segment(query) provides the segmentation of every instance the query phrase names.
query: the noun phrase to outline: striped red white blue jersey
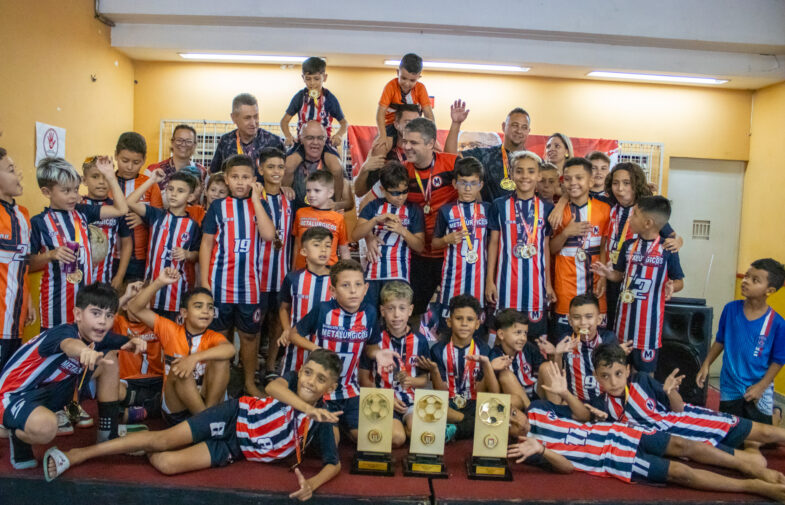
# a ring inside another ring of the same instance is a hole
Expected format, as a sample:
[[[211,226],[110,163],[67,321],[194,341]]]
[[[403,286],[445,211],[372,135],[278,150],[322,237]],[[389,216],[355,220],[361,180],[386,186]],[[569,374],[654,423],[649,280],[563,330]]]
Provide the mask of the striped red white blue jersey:
[[[313,120],[319,121],[325,128],[328,138],[332,135],[332,123],[333,119],[340,121],[344,119],[344,114],[335,95],[325,88],[322,88],[319,98],[316,100],[310,97],[308,88],[303,88],[294,95],[286,111],[288,115],[297,117],[297,129],[299,130],[303,124]]]
[[[209,264],[209,280],[216,303],[259,304],[259,277],[258,264],[261,247],[261,240],[258,234],[254,209],[251,197],[242,199],[228,197],[213,202],[204,217],[202,228],[202,233],[214,235],[214,244]]]
[[[365,274],[367,280],[403,280],[409,282],[409,276],[411,256],[411,250],[401,235],[385,229],[384,224],[377,224],[371,231],[376,236],[380,251],[380,259],[376,262],[368,262]],[[369,221],[378,215],[391,214],[398,216],[403,227],[413,234],[424,232],[424,216],[422,210],[417,205],[407,202],[401,207],[397,207],[389,203],[383,197],[369,202],[361,211],[359,217]]]
[[[72,322],[76,295],[80,287],[93,284],[92,256],[87,225],[100,220],[100,206],[77,204],[74,210],[68,211],[48,208],[31,219],[31,254],[38,254],[63,246],[68,242],[79,242],[79,249],[77,267],[83,274],[81,282],[74,284],[67,281],[60,261],[51,261],[44,267],[40,282],[40,303],[41,327],[46,330],[63,323]],[[79,233],[78,240],[76,236],[77,229]]]
[[[163,287],[155,294],[151,305],[153,309],[169,311],[179,311],[181,297],[191,288],[189,278],[186,274],[186,262],[172,259],[172,255],[174,248],[182,248],[189,252],[198,251],[201,240],[201,233],[198,224],[186,214],[177,216],[166,210],[160,209],[147,205],[143,220],[149,227],[149,245],[146,263],[145,280],[154,281],[165,268],[175,267],[181,275],[179,280],[173,284]]]
[[[16,339],[21,338],[24,330],[24,314],[33,308],[27,306],[29,288],[27,280],[28,266],[28,261],[31,249],[31,225],[28,211],[25,207],[0,199],[0,284],[4,289],[5,293],[0,301],[0,339]]]
[[[582,423],[572,419],[569,407],[565,405],[558,405],[542,400],[535,400],[529,407],[527,414],[531,429],[530,433],[546,448],[564,456],[579,471],[602,477],[613,477],[626,482],[631,481],[638,448],[642,436],[653,432],[637,427],[621,423]]]
[[[330,281],[329,274],[319,275],[313,273],[306,269],[301,269],[287,273],[282,284],[279,297],[281,303],[288,303],[290,307],[290,323],[293,327],[318,304],[331,300]],[[286,348],[282,364],[282,372],[298,371],[307,357],[307,351],[290,343]]]
[[[598,345],[608,343],[618,343],[618,338],[611,332],[598,327],[598,334],[588,341],[581,339],[577,348],[563,354],[563,366],[566,371],[566,376],[569,390],[582,401],[588,402],[602,394],[599,384],[594,376],[594,369],[591,358],[593,351]]]
[[[657,430],[700,442],[707,442],[715,446],[723,440],[731,429],[738,424],[739,418],[733,415],[686,403],[682,412],[671,411],[670,401],[661,384],[649,375],[637,373],[631,376],[627,398],[604,394],[593,401],[592,405],[609,415],[609,420],[624,422],[644,428]]]
[[[546,281],[546,257],[550,252],[545,246],[546,238],[551,236],[552,232],[548,219],[554,205],[538,198],[522,200],[513,195],[496,199],[491,206],[488,228],[499,233],[496,274],[495,282],[498,294],[497,310],[509,308],[524,312],[542,312],[547,310]],[[538,253],[530,258],[519,258],[514,253],[517,245],[529,243],[529,233],[533,235]],[[537,225],[536,234],[534,229],[535,205],[537,206]]]
[[[675,280],[684,278],[677,253],[672,253],[664,248],[662,239],[659,237],[653,240],[645,240],[641,238],[626,241],[623,245],[618,260],[614,266],[614,270],[625,273],[620,287],[632,292],[635,298],[631,303],[624,303],[621,296],[618,301],[615,330],[621,341],[632,340],[634,348],[643,350],[658,349],[662,346],[661,338],[664,313],[666,283],[670,280]]]
[[[512,358],[511,369],[521,385],[525,390],[530,399],[536,395],[535,389],[538,371],[540,367],[546,360],[536,345],[529,341],[527,341],[522,351],[516,352]],[[489,360],[506,355],[504,349],[500,346],[495,346],[490,353]]]
[[[70,358],[61,350],[61,343],[67,339],[80,339],[76,324],[63,324],[43,332],[20,347],[7,362],[0,374],[0,420],[6,407],[17,395],[21,395],[50,384],[65,381],[76,381],[84,370],[78,357]],[[110,332],[106,334],[102,341],[95,344],[95,350],[103,352],[120,348],[129,339]]]
[[[118,243],[120,237],[126,237],[131,236],[131,231],[126,224],[124,217],[113,217],[111,218],[101,219],[93,224],[101,229],[107,237],[107,254],[104,260],[98,264],[94,266],[93,273],[94,282],[100,282],[111,283],[114,275],[113,268],[113,263],[115,258],[119,257]],[[112,206],[114,202],[111,198],[107,198],[99,200],[84,196],[81,202],[86,205],[92,205],[101,207],[107,205]]]
[[[363,302],[355,313],[346,312],[334,299],[326,302],[322,302],[313,308],[306,316],[297,323],[296,328],[298,334],[306,338],[310,335],[316,345],[335,352],[341,359],[343,367],[338,386],[335,391],[324,398],[331,400],[341,400],[351,398],[359,395],[358,370],[359,361],[365,345],[371,338],[371,331],[377,322],[376,308]]]
[[[278,292],[285,277],[288,273],[291,260],[293,212],[292,202],[286,198],[282,191],[277,194],[267,194],[267,200],[262,202],[264,208],[274,225],[281,244],[281,249],[276,249],[273,242],[261,241],[261,253],[259,257],[260,287],[260,292]]]
[[[428,359],[430,353],[428,341],[424,336],[410,331],[402,337],[394,337],[386,330],[377,328],[371,341],[377,344],[380,350],[390,349],[399,354],[403,365],[399,370],[379,374],[375,360],[370,359],[364,353],[359,364],[361,369],[369,370],[377,388],[392,389],[396,398],[408,406],[413,405],[414,393],[414,388],[404,388],[396,376],[399,371],[403,372],[412,377],[418,377],[418,370],[416,364],[418,355]]]
[[[485,275],[486,271],[486,250],[488,238],[489,202],[456,202],[442,206],[439,210],[433,237],[443,237],[450,233],[462,230],[462,215],[472,244],[471,252],[478,254],[478,260],[472,264],[466,261],[466,256],[470,250],[467,240],[463,240],[458,244],[449,244],[444,250],[444,260],[442,272],[442,280],[439,300],[443,307],[448,306],[450,299],[461,294],[470,294],[484,304]]]
[[[490,356],[490,350],[484,342],[472,340],[469,345],[462,348],[454,345],[450,342],[438,342],[431,349],[431,358],[436,364],[442,379],[447,385],[450,399],[460,395],[467,399],[476,399],[477,383],[484,379],[484,374],[480,363],[466,360],[466,355],[479,355]]]

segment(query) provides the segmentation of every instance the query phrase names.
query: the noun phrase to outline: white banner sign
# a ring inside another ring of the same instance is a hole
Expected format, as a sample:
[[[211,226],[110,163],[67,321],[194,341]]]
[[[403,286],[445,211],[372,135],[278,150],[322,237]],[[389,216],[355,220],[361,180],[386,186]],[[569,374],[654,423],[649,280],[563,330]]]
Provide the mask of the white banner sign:
[[[66,132],[64,128],[54,126],[43,123],[36,122],[36,152],[35,161],[36,167],[42,158],[51,157],[65,157],[65,148]]]

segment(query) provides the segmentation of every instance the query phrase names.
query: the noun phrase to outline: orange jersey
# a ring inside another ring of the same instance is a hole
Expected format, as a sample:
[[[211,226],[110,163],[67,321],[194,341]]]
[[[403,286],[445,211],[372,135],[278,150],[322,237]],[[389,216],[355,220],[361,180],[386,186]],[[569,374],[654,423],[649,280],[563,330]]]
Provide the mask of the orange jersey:
[[[381,107],[385,108],[385,125],[393,124],[395,117],[396,106],[403,104],[415,104],[419,105],[421,110],[430,105],[430,99],[424,85],[420,82],[416,82],[414,86],[409,93],[404,96],[398,82],[398,78],[394,78],[385,85],[379,103]]]
[[[147,251],[149,239],[149,227],[143,223],[132,229],[133,249],[133,253],[132,258],[144,262],[146,261]],[[154,207],[163,208],[163,202],[161,193],[158,185],[154,184],[146,191],[140,200],[140,203],[148,204]],[[124,179],[118,176],[118,183],[123,190],[126,198],[145,182],[149,177],[143,175],[139,175],[134,179]]]
[[[204,217],[206,213],[204,206],[200,205],[188,205],[185,210],[188,216],[193,220],[201,227],[202,222]]]
[[[131,322],[122,315],[116,315],[112,331],[129,338],[140,338],[147,343],[147,351],[141,354],[120,350],[118,354],[120,379],[130,379],[159,378],[163,376],[163,356],[160,343],[155,333],[151,329],[141,322]]]
[[[222,334],[208,329],[202,335],[189,338],[183,325],[179,325],[162,316],[156,316],[154,331],[160,342],[164,356],[164,382],[174,360],[209,349],[228,341]],[[198,381],[204,374],[206,367],[205,362],[199,362],[194,369],[194,378]]]
[[[0,300],[0,339],[14,339],[22,337],[28,306],[27,257],[30,253],[31,229],[30,217],[26,208],[0,199],[0,288],[5,294]]]
[[[599,281],[601,277],[591,272],[589,264],[600,261],[600,250],[602,239],[607,236],[610,222],[610,206],[606,203],[596,199],[590,198],[587,204],[579,207],[571,203],[565,207],[561,226],[555,230],[554,237],[559,235],[572,220],[586,221],[590,206],[592,230],[588,237],[572,237],[568,238],[561,250],[554,256],[554,266],[553,287],[557,297],[556,312],[560,314],[568,314],[570,301],[577,295],[592,291]],[[604,295],[600,300],[600,314],[606,313],[606,301]],[[582,250],[586,256],[585,262],[579,259]]]
[[[298,210],[296,214],[292,231],[293,236],[300,238],[307,229],[312,227],[319,226],[325,227],[332,232],[333,237],[331,251],[331,255],[328,265],[333,265],[338,261],[337,250],[338,246],[348,244],[348,237],[343,215],[333,210],[328,210],[318,209],[311,207],[303,207]],[[306,257],[296,250],[294,270],[300,269],[306,267]]]
[[[415,169],[413,162],[406,162],[405,166],[409,176],[409,190],[407,201],[414,203],[423,209],[425,221],[425,249],[420,255],[424,257],[441,258],[446,251],[442,249],[435,251],[431,251],[431,244],[439,210],[443,205],[456,201],[458,197],[457,191],[452,184],[454,166],[457,158],[455,154],[435,152],[432,166],[422,169]],[[426,204],[430,207],[429,212],[424,212]],[[419,183],[416,175],[420,177]]]

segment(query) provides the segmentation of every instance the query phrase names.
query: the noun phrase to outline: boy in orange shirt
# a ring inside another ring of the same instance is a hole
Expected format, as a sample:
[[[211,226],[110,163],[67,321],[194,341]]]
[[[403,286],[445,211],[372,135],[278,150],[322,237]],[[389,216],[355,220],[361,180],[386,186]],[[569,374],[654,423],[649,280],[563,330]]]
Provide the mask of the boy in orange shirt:
[[[208,329],[214,317],[214,307],[212,293],[207,288],[195,288],[182,296],[180,312],[183,324],[178,324],[157,314],[147,306],[157,291],[177,282],[181,275],[174,268],[165,268],[159,276],[128,303],[128,314],[153,329],[159,340],[164,354],[164,384],[161,409],[164,420],[174,425],[219,403],[224,400],[229,379],[230,362],[235,353],[235,348],[222,334]]]
[[[384,87],[377,110],[376,121],[379,134],[379,142],[387,142],[389,137],[393,136],[395,132],[394,124],[395,118],[395,112],[400,105],[407,104],[415,104],[419,106],[422,112],[423,116],[435,122],[429,96],[425,87],[420,81],[423,65],[422,57],[412,53],[403,56],[400,62],[396,78],[388,82]]]
[[[322,226],[331,231],[333,235],[330,260],[328,262],[328,267],[338,262],[338,252],[342,259],[350,259],[348,244],[348,237],[343,214],[332,210],[331,200],[334,195],[334,177],[328,170],[317,170],[309,175],[306,181],[307,202],[310,206],[301,208],[296,212],[292,233],[295,238],[294,250],[296,254],[293,270],[305,268],[306,260],[302,253],[301,238],[304,232],[309,228],[316,226]]]
[[[117,164],[117,181],[126,198],[149,178],[139,173],[146,158],[147,147],[144,137],[136,132],[126,132],[120,135],[116,146],[115,157]],[[130,258],[123,256],[119,258],[119,264],[115,271],[123,271],[124,262],[128,261],[125,280],[130,282],[144,279],[149,233],[149,226],[144,224],[138,214],[129,211],[126,217],[126,222],[132,230],[133,247]],[[162,196],[158,185],[152,185],[144,194],[139,202],[159,208],[163,208]]]
[[[561,223],[554,231],[554,235],[550,242],[550,250],[554,257],[554,290],[557,298],[552,320],[553,326],[549,332],[551,339],[558,339],[571,331],[567,318],[570,302],[575,296],[592,292],[599,298],[601,319],[600,326],[604,328],[606,324],[605,278],[592,273],[591,264],[598,262],[603,264],[607,263],[605,242],[607,238],[610,216],[610,208],[608,204],[589,196],[593,174],[591,162],[580,156],[568,160],[565,164],[563,177],[565,193],[568,203],[564,208]]]

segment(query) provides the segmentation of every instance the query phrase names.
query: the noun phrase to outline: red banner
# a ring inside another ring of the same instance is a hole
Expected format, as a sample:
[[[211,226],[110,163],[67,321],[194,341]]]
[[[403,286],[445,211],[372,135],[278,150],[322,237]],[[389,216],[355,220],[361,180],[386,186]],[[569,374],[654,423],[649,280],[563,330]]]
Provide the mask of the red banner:
[[[350,126],[348,130],[348,140],[352,163],[352,173],[355,177],[365,160],[378,131],[375,126]],[[595,150],[601,151],[611,156],[618,150],[618,140],[606,139],[596,139],[571,137],[575,156],[584,156]],[[459,151],[477,145],[497,145],[501,142],[503,137],[502,133],[484,132],[462,132],[459,141]],[[541,135],[529,135],[526,144],[527,149],[534,152],[544,158],[545,145],[549,137]],[[448,130],[437,130],[437,139],[440,145],[444,145]]]

